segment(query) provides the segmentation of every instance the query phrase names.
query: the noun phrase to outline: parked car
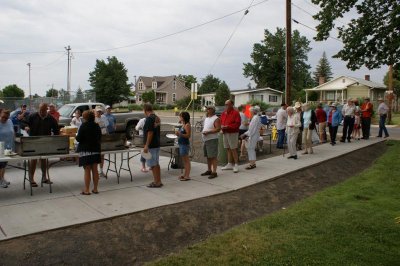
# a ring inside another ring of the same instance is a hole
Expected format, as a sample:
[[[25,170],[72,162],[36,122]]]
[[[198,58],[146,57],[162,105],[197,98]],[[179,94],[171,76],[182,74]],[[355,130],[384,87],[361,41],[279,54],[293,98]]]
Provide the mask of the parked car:
[[[144,117],[144,112],[127,112],[125,113],[112,113],[116,118],[116,132],[125,132],[127,138],[131,138],[134,134],[136,125],[140,119]],[[57,110],[60,114],[59,125],[60,127],[69,126],[74,114],[78,108],[82,113],[87,110],[94,110],[99,105],[105,112],[105,105],[102,103],[69,103],[71,104],[66,104]]]

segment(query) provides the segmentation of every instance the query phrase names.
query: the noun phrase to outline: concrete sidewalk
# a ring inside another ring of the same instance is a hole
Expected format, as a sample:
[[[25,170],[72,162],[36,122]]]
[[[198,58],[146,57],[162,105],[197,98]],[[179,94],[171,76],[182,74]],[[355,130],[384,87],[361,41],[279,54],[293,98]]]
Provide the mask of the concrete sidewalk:
[[[199,175],[207,169],[205,165],[192,162],[192,181],[182,182],[177,179],[180,174],[180,170],[173,170],[167,171],[167,165],[169,158],[161,157],[163,188],[146,188],[147,184],[152,181],[151,173],[141,173],[139,158],[134,158],[130,165],[134,170],[134,181],[130,182],[129,173],[123,172],[118,185],[115,174],[109,172],[109,179],[100,179],[99,194],[87,196],[80,195],[83,184],[83,169],[69,162],[60,164],[50,169],[53,183],[53,193],[50,194],[47,186],[34,188],[34,195],[30,196],[29,189],[23,190],[22,184],[23,178],[23,171],[15,169],[7,169],[6,177],[12,184],[6,189],[0,189],[0,240],[7,239],[62,227],[99,220],[152,208],[185,201],[231,191],[255,184],[270,179],[337,157],[355,150],[363,148],[384,140],[373,138],[367,141],[355,141],[351,143],[339,143],[333,147],[328,144],[320,145],[314,148],[315,154],[311,155],[300,155],[298,160],[289,160],[281,155],[257,162],[257,168],[249,171],[241,167],[239,173],[235,174],[231,171],[219,171],[219,177],[211,180]],[[39,169],[36,175],[36,181],[41,174]]]

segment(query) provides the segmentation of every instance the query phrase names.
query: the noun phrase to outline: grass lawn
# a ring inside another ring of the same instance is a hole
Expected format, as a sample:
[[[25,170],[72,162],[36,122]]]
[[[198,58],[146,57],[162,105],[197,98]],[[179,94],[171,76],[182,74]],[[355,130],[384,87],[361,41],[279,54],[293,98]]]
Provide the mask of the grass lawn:
[[[400,113],[396,112],[398,113],[393,112],[395,113],[392,113],[392,119],[391,123],[392,125],[396,125],[400,126]]]
[[[292,265],[400,265],[400,225],[395,218],[400,217],[400,142],[390,141],[388,151],[381,157],[367,170],[340,184],[320,192],[286,209],[237,227],[220,235],[214,236],[203,242],[153,263],[157,265]]]

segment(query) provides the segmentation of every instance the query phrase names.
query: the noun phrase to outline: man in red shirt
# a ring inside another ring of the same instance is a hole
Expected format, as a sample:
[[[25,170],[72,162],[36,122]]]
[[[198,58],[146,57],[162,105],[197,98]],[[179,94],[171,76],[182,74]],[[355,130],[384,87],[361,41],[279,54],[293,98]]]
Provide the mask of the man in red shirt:
[[[241,122],[240,113],[234,108],[232,99],[225,102],[225,111],[221,115],[221,127],[223,134],[224,149],[227,149],[228,160],[228,164],[220,170],[233,170],[234,174],[238,172],[238,153],[237,153],[239,134],[239,129]]]
[[[50,105],[49,103],[49,109],[48,114],[49,114],[56,119],[57,122],[59,122],[60,115],[58,111],[56,110],[55,105],[51,103]]]
[[[365,100],[361,106],[362,116],[361,120],[363,137],[361,138],[364,139],[369,139],[370,134],[370,130],[371,120],[373,109],[373,105],[374,104],[370,103],[370,99],[371,98],[367,97],[363,99]]]

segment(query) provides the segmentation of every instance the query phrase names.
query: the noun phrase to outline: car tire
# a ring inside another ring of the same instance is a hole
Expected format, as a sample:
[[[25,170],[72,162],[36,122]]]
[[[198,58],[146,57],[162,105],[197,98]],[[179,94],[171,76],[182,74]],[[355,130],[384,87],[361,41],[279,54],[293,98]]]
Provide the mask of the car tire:
[[[135,133],[135,128],[136,124],[132,123],[131,123],[127,125],[126,130],[126,135],[127,139],[132,139]]]

